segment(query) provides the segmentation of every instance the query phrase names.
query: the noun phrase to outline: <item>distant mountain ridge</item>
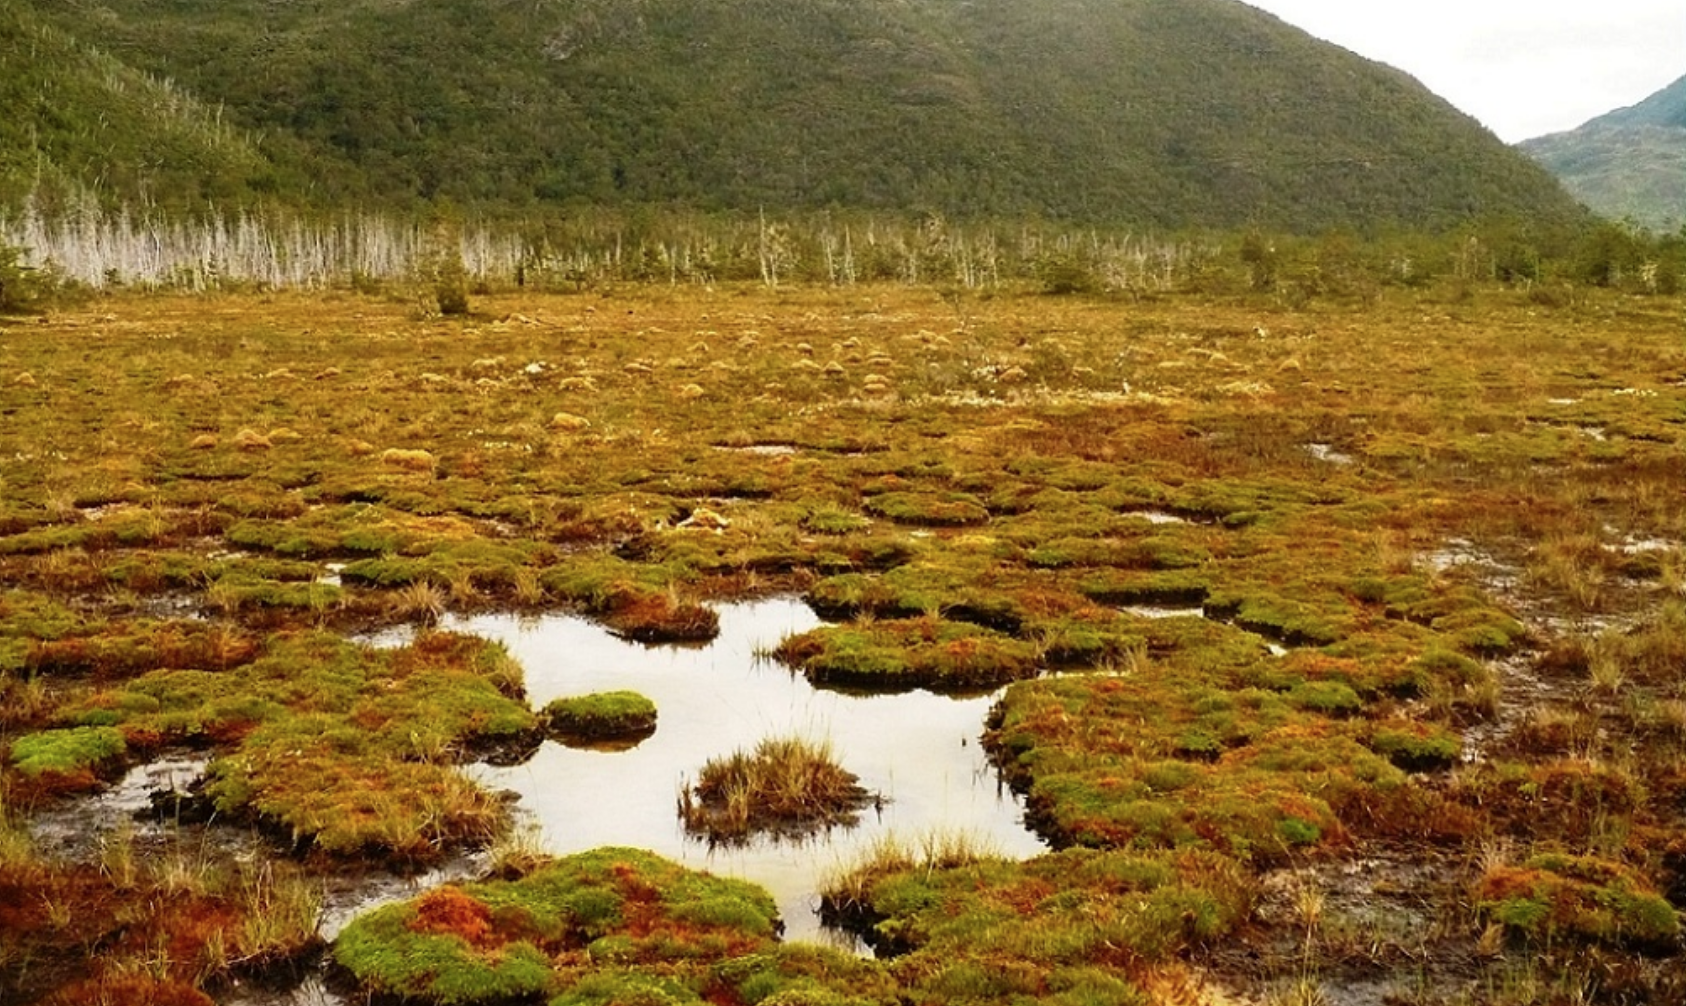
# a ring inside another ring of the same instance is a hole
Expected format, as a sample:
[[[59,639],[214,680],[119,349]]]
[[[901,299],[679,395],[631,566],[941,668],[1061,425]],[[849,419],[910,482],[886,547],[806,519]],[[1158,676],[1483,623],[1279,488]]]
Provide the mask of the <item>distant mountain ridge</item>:
[[[1614,126],[1653,126],[1686,128],[1686,75],[1634,105],[1614,110],[1589,121],[1585,126],[1603,127]]]
[[[1686,223],[1686,75],[1638,103],[1597,117],[1573,130],[1524,141],[1519,148],[1555,174],[1572,194],[1601,215],[1618,219],[1631,219],[1657,230],[1674,230]]]
[[[107,198],[190,206],[216,200],[409,206],[436,199],[507,214],[571,206],[686,206],[705,210],[826,209],[930,212],[970,218],[1036,217],[1163,228],[1260,226],[1285,229],[1445,227],[1490,214],[1551,223],[1577,220],[1579,210],[1549,175],[1404,74],[1332,46],[1233,0],[286,0],[0,0],[0,29],[19,42],[1,61],[0,97],[25,112],[0,126],[0,202],[46,178],[84,186]],[[125,76],[150,83],[149,106],[110,83]]]

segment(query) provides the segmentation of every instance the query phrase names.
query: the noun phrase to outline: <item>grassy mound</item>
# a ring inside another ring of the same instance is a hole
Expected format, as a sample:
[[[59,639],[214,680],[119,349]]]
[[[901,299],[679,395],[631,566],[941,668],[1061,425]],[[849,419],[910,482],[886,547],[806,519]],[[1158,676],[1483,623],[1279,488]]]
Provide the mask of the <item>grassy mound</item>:
[[[94,692],[60,711],[62,721],[80,726],[39,735],[43,742],[64,738],[105,738],[143,752],[174,744],[206,744],[218,750],[208,769],[206,795],[222,814],[258,819],[291,836],[294,842],[335,854],[375,853],[413,859],[430,859],[455,842],[487,840],[504,816],[496,799],[458,773],[454,764],[472,752],[517,742],[536,729],[536,717],[504,692],[520,688],[520,670],[502,648],[473,637],[427,632],[409,646],[391,651],[370,650],[324,632],[277,636],[261,659],[228,671],[162,670],[150,672],[118,687]]]
[[[1094,997],[1055,997],[1054,1002],[1150,1002],[1133,979],[1143,978],[1153,966],[1198,945],[1220,939],[1249,916],[1253,893],[1243,871],[1228,857],[1204,853],[1152,854],[1118,851],[1067,850],[1019,863],[982,853],[963,842],[936,841],[919,851],[889,842],[834,879],[823,894],[823,914],[861,935],[881,954],[899,955],[898,972],[913,977],[929,993],[976,1001],[1030,1001],[1037,985],[1068,988],[1102,981],[1107,993]],[[1002,967],[1010,959],[1020,966]]]
[[[648,736],[656,730],[657,712],[655,704],[643,695],[629,691],[613,691],[580,696],[559,698],[547,704],[541,714],[552,734],[566,740],[587,741],[624,740]]]
[[[857,776],[838,765],[828,742],[815,742],[793,737],[763,739],[752,753],[739,752],[705,763],[696,784],[680,794],[680,814],[687,829],[706,836],[712,841],[741,841],[756,833],[799,835],[830,826],[850,826],[856,821],[859,811],[874,799],[859,783]]]
[[[1542,853],[1517,866],[1497,865],[1485,871],[1475,886],[1476,903],[1483,916],[1532,941],[1547,944],[1565,938],[1665,951],[1678,948],[1681,931],[1680,919],[1673,906],[1631,868],[1601,858]]]
[[[436,888],[414,899],[384,906],[355,919],[334,942],[333,960],[348,972],[363,993],[421,1003],[460,1004],[518,1001],[573,989],[573,996],[584,996],[620,969],[688,967],[770,949],[779,926],[771,898],[755,885],[693,872],[639,849],[607,848],[554,861],[517,880],[495,880]],[[654,979],[648,975],[622,981],[622,989]],[[585,970],[595,967],[606,969],[579,985]]]
[[[806,674],[815,684],[881,689],[928,688],[934,690],[971,690],[987,688],[1035,675],[1039,668],[1039,656],[1036,646],[984,627],[932,617],[886,621],[862,625],[827,626],[787,638],[775,649],[775,657]]]

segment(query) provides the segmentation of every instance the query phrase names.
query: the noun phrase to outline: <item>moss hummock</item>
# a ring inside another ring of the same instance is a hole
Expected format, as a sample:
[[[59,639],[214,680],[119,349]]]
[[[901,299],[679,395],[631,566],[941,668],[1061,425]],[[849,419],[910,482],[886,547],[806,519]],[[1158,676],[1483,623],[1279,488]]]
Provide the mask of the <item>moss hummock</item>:
[[[784,639],[774,651],[779,660],[802,671],[815,684],[890,690],[922,687],[934,690],[960,691],[988,688],[1035,675],[1041,669],[1037,647],[1001,632],[975,625],[932,617],[913,619],[880,621],[865,625],[827,626]]]
[[[174,744],[208,745],[217,751],[207,770],[206,795],[223,815],[254,818],[276,827],[298,844],[341,855],[369,852],[411,859],[433,859],[453,844],[487,840],[505,817],[500,803],[454,767],[471,752],[519,742],[537,728],[537,718],[508,693],[520,690],[520,669],[502,647],[474,637],[438,632],[424,633],[406,648],[384,651],[357,645],[325,632],[277,635],[262,658],[227,671],[159,670],[67,705],[60,714],[68,723],[97,724],[97,736],[146,752]]]
[[[628,740],[647,736],[655,731],[657,722],[657,709],[654,703],[641,694],[630,691],[612,691],[579,696],[558,698],[547,704],[541,714],[552,734],[565,740],[596,741]]]
[[[697,980],[709,962],[771,950],[779,925],[773,900],[756,885],[694,872],[639,849],[605,848],[551,862],[518,879],[441,886],[411,900],[383,906],[352,921],[333,944],[332,956],[365,994],[433,1004],[499,1003],[573,990],[576,996],[607,980],[619,969],[652,969],[627,983],[633,986],[675,974]]]
[[[1519,866],[1496,866],[1487,870],[1475,886],[1476,906],[1484,917],[1534,941],[1546,942],[1567,937],[1619,946],[1628,945],[1659,950],[1677,949],[1681,931],[1680,918],[1674,907],[1630,867],[1599,858],[1552,853],[1534,856]]]

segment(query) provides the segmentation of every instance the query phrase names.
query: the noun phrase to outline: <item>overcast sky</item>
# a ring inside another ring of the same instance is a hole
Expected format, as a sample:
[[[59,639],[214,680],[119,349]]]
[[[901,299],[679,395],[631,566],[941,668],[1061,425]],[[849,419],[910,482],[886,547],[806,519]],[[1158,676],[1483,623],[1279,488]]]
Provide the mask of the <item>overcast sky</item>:
[[[1606,111],[1637,102],[1686,74],[1686,0],[1245,0],[1309,32],[1365,56],[1398,67],[1511,142],[1572,128]]]

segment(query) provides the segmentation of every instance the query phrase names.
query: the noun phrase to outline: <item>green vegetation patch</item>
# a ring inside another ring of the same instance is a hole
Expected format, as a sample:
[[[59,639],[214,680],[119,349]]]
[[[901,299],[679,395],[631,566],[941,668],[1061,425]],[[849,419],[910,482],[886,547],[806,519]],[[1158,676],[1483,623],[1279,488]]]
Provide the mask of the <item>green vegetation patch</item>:
[[[1546,942],[1565,937],[1608,944],[1660,949],[1675,947],[1681,933],[1680,919],[1672,905],[1630,867],[1595,857],[1552,853],[1532,857],[1520,866],[1497,866],[1486,871],[1475,885],[1477,907],[1485,917],[1535,941]]]
[[[336,854],[372,851],[426,859],[454,842],[489,838],[502,819],[496,800],[455,771],[454,762],[488,746],[517,743],[537,727],[536,717],[507,693],[520,694],[520,671],[502,647],[474,637],[425,632],[406,648],[378,651],[321,632],[275,636],[263,658],[227,671],[175,670],[155,671],[67,706],[60,715],[70,722],[97,724],[137,747],[154,748],[173,743],[210,743],[220,749],[208,770],[207,794],[223,814],[251,814],[282,829],[295,840]]]
[[[1460,737],[1446,728],[1433,724],[1407,720],[1393,720],[1378,723],[1368,741],[1368,746],[1400,768],[1412,772],[1430,771],[1450,768],[1457,764],[1463,752],[1463,743]]]
[[[909,976],[925,996],[1031,1001],[1038,983],[1071,991],[1080,986],[1105,986],[1099,1002],[1147,1002],[1131,979],[1187,950],[1222,938],[1249,915],[1253,890],[1238,864],[1225,856],[1199,852],[1155,853],[1069,849],[1018,863],[965,849],[927,848],[922,854],[888,845],[826,886],[821,913],[863,936],[882,955],[897,955],[897,973]]]
[[[1314,605],[1273,594],[1224,592],[1213,593],[1205,602],[1205,611],[1209,616],[1233,621],[1238,627],[1278,640],[1289,646],[1318,645],[1332,644],[1347,635],[1349,621],[1342,615],[1335,615]]]
[[[10,762],[24,776],[38,777],[48,773],[63,776],[86,775],[124,756],[127,748],[122,732],[111,727],[87,726],[38,732],[20,737],[11,745]]]
[[[905,524],[938,527],[961,527],[988,523],[990,514],[981,501],[969,494],[957,493],[942,494],[896,491],[869,496],[863,506],[869,513]]]
[[[771,950],[777,929],[776,906],[764,891],[749,883],[698,874],[639,849],[605,848],[548,863],[519,879],[442,886],[408,901],[383,906],[352,921],[333,944],[333,956],[367,994],[438,1004],[491,1003],[564,992],[581,1002],[622,1001],[597,994],[614,987],[616,972],[648,967],[662,970],[622,975],[619,989],[647,987],[678,967],[699,975],[709,962]]]
[[[1363,744],[1365,727],[1336,718],[1359,701],[1342,685],[1303,686],[1287,693],[1157,680],[1154,670],[1128,676],[1092,675],[1049,679],[1012,686],[994,712],[984,740],[1012,781],[1026,792],[1031,821],[1052,842],[1106,848],[1210,848],[1246,861],[1277,862],[1295,848],[1338,842],[1346,832],[1342,813],[1360,810],[1408,785],[1403,772]]]
[[[615,633],[640,642],[698,642],[710,640],[718,633],[718,613],[709,607],[680,596],[667,582],[673,571],[661,566],[644,567],[606,555],[594,556],[552,566],[538,577],[538,584],[549,597],[574,606],[600,619]]]
[[[639,693],[630,691],[612,691],[556,699],[546,705],[541,714],[551,733],[565,739],[586,740],[623,739],[646,736],[657,728],[657,708],[653,702]]]
[[[260,653],[260,644],[250,633],[235,627],[185,620],[156,621],[149,619],[77,619],[61,622],[35,620],[39,617],[53,618],[42,611],[10,620],[0,631],[0,639],[7,636],[5,629],[21,632],[28,645],[22,665],[30,671],[54,675],[88,675],[98,679],[120,678],[164,668],[195,667],[226,669],[250,662]]]
[[[774,656],[808,676],[815,684],[882,689],[928,688],[934,690],[962,690],[986,688],[1035,675],[1040,670],[1040,656],[1035,646],[989,628],[928,616],[922,618],[873,622],[868,624],[823,627],[782,640]]]

